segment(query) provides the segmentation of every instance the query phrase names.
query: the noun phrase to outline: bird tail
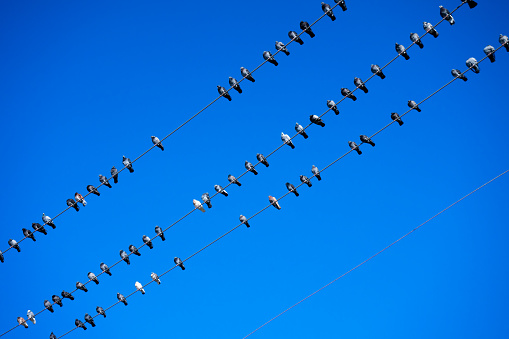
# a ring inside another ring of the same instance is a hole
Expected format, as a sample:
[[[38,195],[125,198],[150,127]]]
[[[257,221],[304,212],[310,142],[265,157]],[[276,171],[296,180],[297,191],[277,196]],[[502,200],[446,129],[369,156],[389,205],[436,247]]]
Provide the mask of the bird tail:
[[[318,181],[321,181],[321,178],[320,174],[316,174],[316,179],[317,177]]]
[[[356,101],[357,99],[355,95],[354,97],[353,93],[350,97],[351,97],[353,101]]]
[[[279,210],[281,210],[281,206],[277,203],[276,204],[276,208]]]
[[[52,307],[49,307],[48,310],[52,313],[54,313],[54,311]]]
[[[100,196],[100,192],[98,192],[97,190],[92,192],[98,196]]]
[[[346,3],[343,2],[339,4],[343,11],[346,11],[347,10]]]
[[[358,147],[356,150],[359,155],[363,154],[362,153],[362,152]]]
[[[246,78],[249,80],[253,82],[254,84],[255,80],[251,75],[250,75]]]
[[[78,212],[80,209],[78,205],[77,206],[77,202],[74,206],[75,210]]]
[[[419,40],[415,43],[421,48],[419,49],[423,49],[424,47],[423,43]]]
[[[97,286],[99,283],[100,282],[96,279],[92,280],[96,283]]]
[[[25,322],[23,322],[22,325],[26,328],[28,328],[28,324]]]
[[[134,172],[134,170],[131,166],[129,167],[128,168],[129,172],[132,173]]]
[[[145,290],[144,289],[140,289],[140,292],[144,295],[145,294]]]
[[[509,51],[509,43],[507,43],[506,42],[505,47],[508,53]]]
[[[293,191],[296,196],[298,197],[300,194],[295,190]]]
[[[83,290],[84,292],[88,292],[88,289],[84,286],[83,285]]]
[[[83,198],[82,201],[83,206],[86,206],[87,204],[87,203]]]
[[[127,265],[130,265],[130,261],[128,257],[126,257],[126,261]]]
[[[332,21],[335,21],[336,19],[335,15],[331,12],[328,13],[328,14]]]
[[[159,143],[157,146],[158,147],[163,151],[164,151],[164,146],[163,145]]]
[[[128,304],[126,300],[124,300],[123,302],[127,307]]]
[[[181,265],[181,269],[184,270],[186,269],[185,266]]]
[[[269,163],[266,161],[264,161],[263,164],[267,167],[269,167]]]
[[[302,39],[299,38],[294,41],[296,41],[301,45],[305,44],[304,43]]]
[[[367,94],[368,92],[368,91],[367,87],[363,85],[363,86],[360,87],[360,88],[363,92]]]
[[[285,55],[289,56],[290,54],[291,53],[287,50],[283,50],[283,51],[285,54]]]
[[[308,137],[307,133],[304,131],[301,132],[301,133],[304,138],[307,139]]]
[[[278,62],[274,59],[270,59],[272,60],[270,62],[276,66],[278,66]]]
[[[163,242],[164,240],[165,242],[165,238],[164,234],[160,234],[162,235],[160,236]],[[209,208],[211,208],[211,205],[209,201],[210,206],[209,204]]]
[[[320,125],[321,127],[325,127],[325,123],[321,122]]]
[[[110,188],[112,188],[111,184],[107,183],[105,183],[106,186]]]
[[[222,193],[225,197],[228,197],[228,193],[227,192],[223,190]]]
[[[455,21],[453,17],[451,15],[449,22],[451,26],[455,24]]]
[[[113,180],[114,178],[114,182],[115,184],[118,183],[118,176],[114,176]]]
[[[308,187],[312,187],[312,183],[309,181],[307,181],[307,183]]]
[[[254,167],[253,166],[252,171],[254,174],[254,175],[258,175],[258,173]]]
[[[20,248],[17,244],[14,248],[19,252],[21,252]]]
[[[157,278],[156,282],[159,286],[161,283],[162,282],[158,279]]]
[[[410,58],[408,54],[407,53],[403,53],[402,56],[406,59],[404,60],[409,60]]]
[[[472,0],[468,1],[467,1],[469,6],[471,9],[476,7],[478,5],[477,2],[476,2]]]
[[[431,31],[431,34],[434,36],[432,37],[438,38],[439,34],[436,30],[432,30],[434,31]]]
[[[242,88],[241,90],[240,86],[236,86],[236,88],[235,88],[238,92],[240,95],[242,92]]]
[[[375,145],[376,144],[372,141],[368,143],[370,144],[370,145],[374,147]]]
[[[422,110],[418,107],[414,108],[418,111],[416,112],[422,112]]]
[[[71,295],[70,294],[69,298],[72,302],[75,298]]]
[[[95,327],[96,326],[94,322],[92,322],[91,325],[93,327]]]
[[[339,109],[338,111],[337,107],[333,106],[335,107],[332,107],[332,109],[336,115],[339,115]]]
[[[152,243],[148,243],[147,245],[148,245],[150,249],[153,249],[153,247]]]
[[[231,97],[228,93],[225,97],[229,100],[227,101],[232,101]]]
[[[235,183],[236,183],[239,187],[243,185],[239,182],[237,180]]]
[[[495,61],[495,55],[493,54],[489,54],[491,55],[488,55],[489,60],[490,58],[491,63],[494,63]]]
[[[314,32],[309,28],[307,31],[307,32],[310,36],[312,38],[316,37],[315,36]]]
[[[245,226],[249,228],[250,226],[248,222],[247,221],[243,224],[247,225]]]
[[[379,75],[381,79],[385,79],[386,77],[383,72],[380,71],[378,74]]]
[[[295,147],[293,143],[291,143],[289,144],[292,149],[295,149]]]
[[[468,78],[467,77],[463,75],[461,78],[462,80],[466,82],[467,80],[468,82]]]

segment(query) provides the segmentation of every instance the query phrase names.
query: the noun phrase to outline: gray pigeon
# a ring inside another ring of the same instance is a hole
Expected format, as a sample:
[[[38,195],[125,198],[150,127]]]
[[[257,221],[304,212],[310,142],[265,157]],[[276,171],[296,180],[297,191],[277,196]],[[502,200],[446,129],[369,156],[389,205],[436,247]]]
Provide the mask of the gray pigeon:
[[[178,266],[183,270],[185,270],[185,267],[182,261],[179,257],[175,257],[174,259],[174,263]]]
[[[56,335],[52,332],[51,331],[50,338],[51,339],[57,339]]]
[[[492,63],[496,62],[495,61],[495,48],[493,46],[489,45],[485,47],[483,51],[487,55],[491,62]]]
[[[354,80],[354,84],[355,86],[363,91],[365,92],[363,93],[368,93],[368,89],[367,88],[361,79],[357,77],[355,77]]]
[[[75,323],[76,327],[80,328],[84,328],[82,329],[87,330],[87,328],[81,320],[77,319],[75,319]]]
[[[138,250],[135,246],[131,244],[129,247],[129,251],[134,254],[138,256],[142,256],[141,255]]]
[[[251,74],[246,68],[242,67],[241,68],[241,75],[242,75],[244,79],[245,78],[252,82],[255,82],[255,80],[252,76]]]
[[[158,285],[162,283],[161,282],[157,274],[153,272],[152,271],[151,276],[152,280],[156,282]]]
[[[305,140],[306,138],[307,140],[308,136],[303,127],[304,126],[302,126],[298,123],[296,123],[295,128],[296,132],[303,136]]]
[[[36,240],[34,235],[30,230],[23,228],[22,227],[22,231],[23,233],[26,238],[30,238],[35,242]]]
[[[224,87],[220,86],[217,86],[218,93],[229,101],[232,101],[231,97]]]
[[[395,44],[395,48],[398,54],[402,55],[405,59],[405,60],[409,60],[410,58],[406,51],[405,47],[404,46],[397,43]]]
[[[299,196],[299,192],[298,194],[296,187],[295,189],[295,186],[288,182],[285,184],[287,189],[289,190],[287,191],[294,193],[297,198]]]
[[[62,301],[60,297],[56,295],[53,295],[52,298],[53,302],[61,307],[63,307],[63,305]]]
[[[240,94],[242,93],[242,88],[241,90],[240,86],[235,78],[231,77],[229,77],[229,85],[232,87]]]
[[[209,193],[205,192],[207,193],[202,194],[201,198],[204,204],[205,203],[208,207],[209,209],[213,207],[212,206],[210,198]]]
[[[61,293],[61,294],[63,298],[67,298],[71,300],[74,300],[74,298],[72,294],[63,290]]]
[[[411,33],[410,36],[411,41],[417,45],[422,49],[425,47],[420,39],[419,35],[416,33]]]
[[[509,51],[509,37],[505,35],[501,34],[500,33],[499,39],[499,43],[502,45],[504,45],[508,53]]]
[[[472,57],[473,58],[469,58],[466,62],[466,66],[470,68],[468,69],[472,69],[473,72],[477,74],[480,73],[480,69],[478,65],[478,63],[476,59]]]
[[[123,261],[124,260],[127,264],[128,265],[130,265],[130,260],[128,255],[124,250],[120,250],[119,254]]]
[[[392,114],[391,112],[391,119],[397,122],[398,122],[399,126],[402,126],[404,123],[401,119],[398,113],[393,112]]]
[[[262,154],[258,153],[257,153],[256,157],[258,161],[267,167],[269,167],[269,164],[265,157]]]
[[[130,159],[125,157],[124,155],[123,158],[122,162],[124,166],[128,169],[131,174],[132,172],[133,174],[134,170],[132,166],[132,163]]]
[[[472,9],[476,7],[477,6],[477,2],[476,2],[473,0],[462,0],[463,4],[464,3],[466,2],[469,6]]]
[[[142,238],[143,242],[151,249],[153,249],[153,245],[149,237],[145,235],[143,235]]]
[[[461,71],[457,69],[453,69],[451,72],[451,73],[455,78],[459,78],[466,82],[468,80],[466,76],[464,74],[463,75]]]
[[[359,147],[355,142],[351,141],[348,142],[348,143],[351,149],[354,150],[360,155],[362,154],[362,152]]]
[[[98,196],[100,196],[100,194],[96,188],[92,185],[87,185],[87,191],[94,194]]]
[[[421,110],[415,101],[411,100],[409,100],[408,103],[408,107],[412,108],[410,109],[414,109],[418,112],[421,112]]]
[[[308,177],[304,175],[300,175],[300,180],[303,184],[304,183],[308,185],[308,187],[312,187],[312,184]]]
[[[236,179],[236,177],[230,174],[228,176],[228,181],[231,183],[233,183],[239,186],[239,188],[242,184]]]
[[[26,328],[28,328],[28,325],[26,321],[23,317],[17,317],[17,320],[18,324],[24,326]]]
[[[226,197],[228,197],[228,193],[226,192],[222,186],[218,185],[214,185],[214,189],[217,190],[215,191],[225,196]]]
[[[45,308],[49,310],[51,313],[55,313],[54,312],[52,305],[48,300],[44,300],[44,304]]]
[[[285,144],[289,145],[292,149],[295,149],[295,147],[290,137],[286,134],[282,132],[281,135],[281,139],[284,143]]]
[[[11,239],[9,239],[8,242],[9,246],[16,249],[19,253],[21,251],[19,246],[17,242],[15,240]]]
[[[98,286],[99,282],[99,281],[95,274],[91,272],[88,272],[87,277],[90,279],[88,280],[94,281]]]
[[[97,306],[96,309],[97,313],[101,315],[103,315],[104,318],[106,318],[106,314],[103,308],[99,306]]]
[[[248,169],[248,171],[253,173],[254,175],[258,175],[258,173],[255,168],[249,161],[245,161],[245,167],[247,171]]]
[[[109,268],[105,263],[101,263],[100,266],[100,268],[102,271],[110,276],[112,276],[111,272],[110,272]]]
[[[68,206],[73,208],[78,212],[80,208],[79,208],[78,204],[73,200],[75,199],[70,198],[66,200],[67,207]]]
[[[37,232],[38,231],[44,234],[45,235],[47,235],[47,231],[46,230],[43,226],[38,223],[32,223],[32,227],[34,230],[34,232]]]
[[[250,226],[248,222],[248,220],[245,216],[241,215],[240,215],[239,219],[241,223],[246,225],[247,228],[251,227]]]
[[[88,292],[88,290],[85,285],[78,281],[76,284],[76,288],[80,290],[83,290],[84,292]]]
[[[376,75],[378,75],[381,79],[385,79],[386,76],[384,74],[382,70],[378,65],[374,64],[374,66],[372,63],[371,68],[371,72]]]
[[[275,59],[270,52],[266,51],[264,51],[263,54],[263,59],[276,66],[278,66],[278,62]]]
[[[356,97],[349,89],[345,88],[341,88],[341,93],[344,97],[348,97],[352,99],[354,101],[358,100],[357,99]]]
[[[440,10],[440,16],[444,19],[450,23],[450,25],[454,25],[455,24],[455,20],[454,19],[449,11],[449,10],[442,6],[439,6]]]
[[[362,143],[366,143],[369,144],[374,147],[375,145],[375,144],[368,136],[364,135],[360,135],[360,139]]]
[[[327,107],[333,111],[337,115],[339,115],[339,111],[337,107],[335,102],[332,100],[327,100]]]
[[[292,40],[297,42],[301,45],[305,44],[304,43],[303,41],[295,31],[290,31],[288,34],[289,38]]]
[[[117,182],[118,184],[118,171],[114,165],[111,169],[110,173],[114,180],[115,185]]]
[[[313,123],[318,125],[322,127],[325,127],[325,123],[323,122],[319,116],[315,115],[310,115],[310,121]]]
[[[126,299],[122,294],[118,293],[117,294],[117,298],[119,301],[120,302],[124,303],[125,306],[129,305],[128,304]]]
[[[312,38],[316,37],[310,26],[308,22],[304,21],[301,21],[300,24],[300,28],[305,32]]]
[[[34,324],[36,324],[35,314],[30,310],[27,311],[27,316],[28,320],[29,320]]]
[[[431,24],[427,22],[423,22],[423,26],[424,30],[433,36],[433,37],[438,38],[439,34],[436,30]]]
[[[318,180],[319,181],[321,181],[321,177],[319,169],[314,165],[313,165],[311,170],[313,174]]]
[[[52,218],[51,218],[43,213],[42,216],[42,220],[44,223],[45,224],[51,226],[54,230],[56,227],[54,223],[53,224]]]
[[[327,4],[323,2],[322,1],[321,5],[323,12],[327,14],[331,19],[333,21],[337,20],[336,19],[335,15],[334,15],[330,5]]]
[[[4,263],[4,257],[2,251],[0,251],[0,262],[3,263]]]
[[[277,41],[276,40],[275,45],[276,50],[280,51],[284,53],[288,56],[290,55],[290,53],[285,46],[285,44],[281,42]]]
[[[161,142],[159,138],[155,136],[151,136],[151,139],[154,145],[161,149],[163,151],[164,151],[164,147]]]
[[[269,200],[270,202],[276,209],[281,210],[281,207],[278,202],[276,198],[272,196],[269,195]]]
[[[100,174],[99,177],[100,182],[104,185],[110,188],[112,188],[111,184],[109,182],[106,177]]]
[[[85,321],[90,324],[91,324],[92,327],[95,327],[96,326],[94,322],[92,315],[91,317],[87,312],[84,317]]]
[[[155,226],[155,230],[156,234],[160,237],[162,241],[165,241],[165,237],[163,231],[160,226]]]
[[[346,11],[347,9],[346,5],[345,0],[334,0],[335,2],[336,3],[341,7],[343,11]]]

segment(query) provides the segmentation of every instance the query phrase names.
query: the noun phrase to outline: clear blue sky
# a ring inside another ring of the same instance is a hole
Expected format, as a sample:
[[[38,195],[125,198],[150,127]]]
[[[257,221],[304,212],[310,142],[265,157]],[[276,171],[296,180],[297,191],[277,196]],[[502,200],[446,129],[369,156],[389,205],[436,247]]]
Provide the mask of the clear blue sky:
[[[216,97],[216,85],[228,86],[228,75],[241,79],[239,67],[256,68],[265,49],[274,52],[274,40],[288,42],[287,31],[298,30],[300,20],[313,21],[322,14],[319,1],[199,1],[189,2],[147,1],[67,2],[18,1],[1,3],[0,110],[3,115],[1,189],[3,226],[0,231],[1,250],[6,249],[8,238],[22,238],[21,228],[40,221],[43,212],[53,216],[66,207],[65,201],[89,184],[98,185],[98,174],[109,174],[111,166],[121,167],[122,154],[133,159],[151,146],[150,135],[162,137]],[[149,285],[146,295],[137,294],[108,312],[106,319],[96,318],[97,327],[73,332],[69,338],[165,337],[178,338],[241,338],[265,321],[360,262],[468,192],[508,168],[507,75],[509,52],[498,51],[496,63],[483,62],[480,74],[468,73],[469,82],[458,81],[405,118],[404,126],[393,125],[375,139],[376,147],[364,145],[362,157],[352,153],[323,174],[323,180],[281,201],[282,211],[271,208],[251,221],[251,229],[243,227],[186,263],[187,271],[176,270],[163,277],[161,286]],[[369,78],[371,63],[386,64],[395,54],[394,43],[410,44],[409,33],[423,33],[422,21],[439,22],[439,4],[453,10],[461,1],[349,0],[347,13],[336,9],[336,22],[325,18],[313,28],[316,38],[303,37],[305,45],[290,44],[290,56],[278,54],[279,67],[267,64],[254,74],[257,83],[242,82],[243,94],[232,92],[233,102],[222,99],[164,143],[165,152],[155,149],[135,165],[133,174],[123,172],[113,189],[102,187],[100,197],[90,196],[81,212],[69,211],[56,220],[57,229],[22,243],[22,253],[8,252],[1,270],[2,307],[0,314],[0,332],[15,326],[17,316],[43,309],[43,301],[86,280],[87,271],[100,272],[99,262],[114,263],[131,242],[140,246],[143,233],[153,237],[155,224],[164,228],[193,208],[192,199],[214,191],[214,184],[227,185],[227,175],[243,173],[245,159],[256,163],[256,152],[267,154],[280,145],[280,132],[293,134],[295,122],[307,124],[309,115],[324,113],[327,99],[339,100],[341,87],[354,88],[353,77]],[[455,207],[393,248],[263,329],[252,338],[469,338],[504,337],[509,330],[508,316],[507,215],[509,179],[504,177]],[[451,68],[465,69],[466,58],[482,59],[487,43],[497,47],[499,33],[509,34],[507,1],[482,1],[474,11],[465,6],[455,13],[456,25],[440,24],[438,38],[424,37],[425,49],[409,49],[410,61],[400,58],[385,71],[387,78],[368,82],[369,95],[357,91],[358,100],[341,103],[339,116],[329,113],[324,118],[327,127],[311,126],[308,141],[297,137],[295,151],[286,146],[269,159],[270,168],[259,167],[259,176],[245,175],[242,187],[229,187],[230,197],[216,196],[211,210],[196,212],[166,233],[167,241],[156,240],[152,251],[144,247],[141,257],[131,257],[131,265],[120,264],[85,293],[80,291],[53,314],[44,311],[28,329],[19,328],[4,338],[48,338],[51,331],[59,335],[74,327],[74,319],[116,302],[116,293],[130,294],[136,281],[149,282],[151,271],[162,272],[173,266],[173,256],[186,257],[238,224],[239,213],[250,216],[268,204],[267,195],[282,196],[287,180],[297,185],[301,174],[311,175],[312,164],[322,168],[348,150],[348,141],[374,132],[390,121],[390,112],[406,112],[408,99],[419,101],[451,79]]]

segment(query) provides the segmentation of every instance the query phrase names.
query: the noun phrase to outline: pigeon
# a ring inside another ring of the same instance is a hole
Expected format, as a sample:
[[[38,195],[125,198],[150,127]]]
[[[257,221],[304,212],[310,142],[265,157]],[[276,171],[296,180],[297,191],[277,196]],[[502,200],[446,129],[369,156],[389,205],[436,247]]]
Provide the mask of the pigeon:
[[[151,139],[154,145],[161,149],[163,151],[164,151],[164,147],[161,142],[159,138],[155,136],[151,136]]]
[[[87,328],[81,320],[77,319],[75,319],[75,323],[76,327],[80,328],[84,328],[82,329],[87,330]]]
[[[472,57],[473,58],[469,58],[466,62],[466,66],[470,68],[468,69],[472,69],[473,72],[477,74],[480,73],[480,69],[478,65],[478,63],[476,59]]]
[[[313,123],[318,125],[322,127],[325,127],[325,123],[321,120],[321,118],[316,115],[310,115],[310,121]]]
[[[348,10],[347,9],[346,5],[345,0],[334,0],[336,4],[337,2],[338,4],[342,9],[344,11]]]
[[[301,21],[300,24],[300,28],[305,32],[312,38],[316,37],[315,36],[315,35],[311,29],[308,22],[304,21]]]
[[[419,35],[416,33],[411,33],[410,36],[411,41],[417,45],[422,49],[425,47],[420,39]]]
[[[509,37],[502,34],[500,34],[499,39],[499,43],[502,45],[504,45],[508,53],[509,51]]]
[[[244,79],[245,78],[252,82],[255,82],[255,80],[252,76],[251,74],[246,68],[242,67],[241,68],[241,75],[242,75]]]
[[[297,197],[299,196],[299,192],[298,194],[296,187],[295,189],[295,186],[288,182],[284,185],[286,185],[287,190],[295,194],[296,198]]]
[[[485,47],[483,51],[487,55],[491,62],[492,63],[496,62],[495,61],[495,48],[493,46],[489,45]]]
[[[364,135],[360,135],[360,139],[362,143],[366,143],[369,144],[374,147],[375,145],[375,144],[368,136]]]
[[[193,205],[194,205],[196,209],[198,209],[203,212],[205,212],[205,210],[202,205],[198,200],[194,199],[193,200]]]
[[[391,119],[397,122],[398,122],[399,126],[402,126],[404,123],[401,119],[398,113],[393,112],[392,114],[391,112]]]
[[[229,77],[229,85],[232,87],[240,94],[242,93],[242,88],[241,90],[240,86],[235,78],[231,77]]]
[[[258,175],[258,173],[255,168],[249,161],[245,161],[245,166],[246,170],[250,171],[251,172],[255,175]]]
[[[348,143],[351,149],[354,150],[360,155],[362,154],[362,152],[359,147],[355,142],[351,141],[348,142]]]
[[[323,2],[322,1],[321,5],[323,12],[327,14],[331,19],[333,21],[337,20],[336,19],[335,15],[334,15],[332,10],[330,6],[330,5],[327,4]]]
[[[357,99],[349,89],[345,88],[341,88],[341,93],[344,97],[348,97],[352,99],[354,101],[358,100]]]
[[[269,167],[269,164],[265,157],[262,154],[258,153],[257,153],[256,157],[258,161],[267,167]]]
[[[130,252],[138,256],[142,256],[141,255],[138,250],[135,246],[131,244],[128,249],[129,249]]]
[[[280,51],[284,53],[288,56],[290,55],[290,53],[286,47],[285,47],[284,43],[277,41],[276,40],[275,45],[276,50]]]
[[[124,155],[123,158],[122,162],[124,166],[128,169],[131,174],[132,172],[133,174],[134,170],[132,167],[132,163],[130,159],[125,157]]]
[[[337,107],[335,102],[332,100],[327,100],[327,107],[332,110],[333,110],[336,115],[339,115],[339,111]]]
[[[78,281],[76,284],[76,288],[85,291],[83,292],[88,292],[88,290],[85,285]]]
[[[145,293],[145,289],[144,291],[143,287],[140,282],[136,281],[135,284],[136,289],[140,291],[144,296]]]
[[[278,63],[275,59],[270,52],[266,51],[264,51],[263,54],[263,58],[270,63],[276,66],[278,66]]]
[[[182,261],[179,257],[175,257],[174,259],[174,263],[178,266],[183,270],[185,270],[185,267]]]
[[[410,109],[414,109],[418,112],[421,112],[421,110],[415,101],[411,100],[409,100],[408,103],[408,107],[412,108]]]
[[[423,22],[423,26],[424,30],[433,36],[433,37],[438,38],[439,34],[436,30],[431,24],[427,22]]]
[[[231,183],[233,183],[239,186],[240,187],[242,185],[233,175],[229,174],[228,177],[228,181]]]
[[[119,254],[123,261],[124,260],[127,264],[128,265],[130,265],[130,260],[128,255],[124,250],[120,250]]]
[[[145,235],[143,235],[142,238],[143,242],[151,249],[153,249],[153,245],[149,237]]]
[[[305,44],[304,43],[303,41],[295,31],[289,31],[288,35],[291,40],[294,41],[298,42],[301,45]]]
[[[99,177],[100,182],[104,185],[110,188],[112,188],[111,184],[109,182],[106,177],[100,174]]]
[[[97,286],[99,283],[99,281],[95,274],[91,272],[88,272],[87,276],[89,279],[90,280],[95,282]]]
[[[126,299],[122,294],[118,293],[117,294],[117,298],[120,302],[124,303],[125,306],[129,305],[128,304]]]
[[[269,200],[270,202],[276,209],[281,210],[281,207],[278,202],[276,198],[269,195]]]
[[[101,315],[103,315],[104,318],[106,318],[106,314],[103,308],[99,306],[97,306],[96,309],[97,313]]]
[[[67,298],[71,300],[74,300],[74,298],[72,294],[63,290],[61,293],[61,294],[63,298]]]
[[[2,252],[0,250],[0,262],[3,263],[4,263],[4,257]]]
[[[361,79],[357,77],[355,77],[354,80],[354,84],[355,86],[363,91],[365,92],[363,93],[368,93],[368,89],[367,88]]]
[[[153,279],[158,285],[162,283],[161,282],[157,274],[153,272],[151,274],[152,281]]]
[[[114,180],[114,183],[117,184],[118,182],[118,170],[114,167],[116,166],[113,166],[110,171],[110,173]]]
[[[472,9],[476,7],[477,6],[477,2],[476,2],[472,0],[462,0],[463,4],[464,3],[466,2],[469,6]]]
[[[318,180],[319,181],[321,181],[321,177],[319,169],[314,165],[313,164],[311,171]]]
[[[72,207],[78,212],[80,208],[79,208],[78,204],[73,200],[75,199],[70,198],[66,200],[66,202],[67,206]]]
[[[162,241],[165,241],[165,237],[163,231],[160,226],[155,226],[155,230],[156,234],[160,237]]]
[[[28,325],[23,317],[17,317],[17,320],[18,324],[24,326],[26,328],[28,328]]]
[[[296,123],[295,128],[296,131],[304,137],[305,140],[306,138],[307,140],[308,136],[303,127],[298,123]]]
[[[54,312],[52,305],[48,300],[44,300],[44,304],[45,308],[49,310],[51,313],[55,313]]]
[[[466,82],[468,80],[466,76],[464,74],[463,75],[461,71],[457,69],[453,69],[451,72],[451,73],[455,78],[459,78]]]
[[[25,237],[27,238],[31,238],[34,242],[36,241],[35,237],[31,231],[27,229],[23,228],[22,227],[22,231]]]
[[[312,184],[308,177],[304,175],[300,175],[300,180],[303,184],[304,183],[308,185],[308,187],[312,187]]]
[[[87,185],[87,191],[94,194],[98,196],[100,196],[100,192],[98,192],[96,188],[92,185]]]
[[[225,196],[226,197],[228,197],[228,193],[226,192],[222,186],[218,185],[214,185],[214,189],[217,190],[215,191]]]
[[[19,253],[21,251],[19,246],[17,242],[15,240],[11,239],[9,239],[8,242],[9,246],[16,249]]]
[[[87,312],[84,317],[85,321],[90,324],[91,324],[92,327],[95,327],[96,326],[94,322],[92,315],[91,317]]]
[[[105,263],[101,263],[100,266],[100,268],[102,271],[110,276],[112,276],[111,272],[110,272],[109,268]]]
[[[224,87],[220,86],[217,86],[218,93],[229,101],[232,101],[231,97]]]
[[[202,194],[201,198],[203,202],[203,203],[207,205],[209,209],[212,208],[211,200],[209,194],[209,193],[205,192],[207,193]],[[157,229],[157,226],[156,227]]]
[[[74,198],[75,196],[75,200],[80,203],[84,206],[86,206],[87,203],[84,198],[80,193],[76,192]]]
[[[27,316],[28,320],[29,320],[34,324],[36,324],[35,314],[30,310],[27,311]]]
[[[51,339],[57,339],[56,335],[52,332],[51,331],[50,338]]]
[[[449,10],[442,6],[439,6],[440,10],[440,16],[444,19],[449,22],[451,26],[455,24],[455,20],[454,19],[449,11]]]
[[[295,147],[290,137],[286,134],[282,132],[281,135],[281,139],[284,143],[285,144],[289,145],[292,149],[295,149]]]
[[[409,60],[410,58],[406,51],[405,47],[404,46],[397,43],[395,44],[395,48],[398,54],[402,55],[405,59],[405,60]]]
[[[43,226],[38,223],[32,223],[32,227],[36,233],[38,231],[44,234],[45,235],[47,235],[47,231],[46,230]]]
[[[241,223],[246,225],[247,228],[251,227],[250,226],[248,222],[248,220],[245,216],[241,215],[240,215],[239,219]]]
[[[53,302],[61,307],[63,307],[63,305],[62,301],[60,297],[56,295],[54,295],[53,294],[52,299]]]
[[[52,220],[49,216],[46,216],[43,212],[42,217],[42,221],[43,221],[45,225],[48,225],[51,226],[54,230],[56,227]]]
[[[371,72],[376,75],[378,75],[381,79],[385,79],[386,76],[384,74],[382,70],[379,66],[375,64],[374,66],[372,63],[371,68]]]

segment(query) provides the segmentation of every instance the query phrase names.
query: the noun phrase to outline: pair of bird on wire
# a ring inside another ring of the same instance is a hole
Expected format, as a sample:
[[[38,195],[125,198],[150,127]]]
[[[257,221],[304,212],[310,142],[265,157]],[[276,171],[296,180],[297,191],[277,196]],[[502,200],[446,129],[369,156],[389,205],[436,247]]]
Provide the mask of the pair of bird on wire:
[[[404,123],[401,118],[399,114],[395,112],[391,113],[391,119],[399,124],[399,126],[402,126]],[[418,105],[415,101],[411,100],[409,100],[408,103],[408,107],[411,107],[409,108],[414,109],[419,112],[422,112],[421,108]],[[361,135],[361,141],[364,143],[369,143],[362,140],[363,135],[362,137]],[[374,146],[374,144],[371,145]]]
[[[466,60],[466,66],[476,74],[480,73],[480,69],[478,65],[478,61],[472,57]],[[488,45],[482,50],[489,59],[491,63],[495,63],[495,49],[492,45]],[[500,33],[499,39],[499,43],[506,48],[507,52],[509,52],[509,37]],[[461,78],[462,80],[467,81],[468,79],[459,70],[453,69],[450,73],[455,77]]]

